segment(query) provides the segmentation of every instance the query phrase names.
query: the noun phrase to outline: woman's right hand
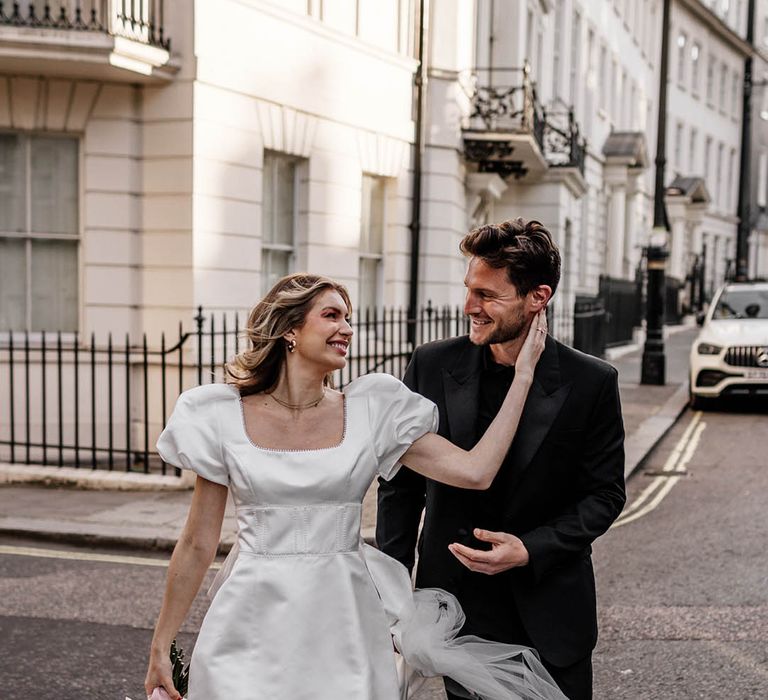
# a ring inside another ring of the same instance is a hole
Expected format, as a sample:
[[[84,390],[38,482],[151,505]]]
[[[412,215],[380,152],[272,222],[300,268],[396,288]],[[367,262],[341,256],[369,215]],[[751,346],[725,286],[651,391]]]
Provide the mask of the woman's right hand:
[[[172,680],[172,670],[169,656],[160,652],[151,651],[150,656],[149,665],[145,681],[145,689],[148,698],[152,697],[152,700],[164,700],[161,693],[154,693],[155,689],[162,688],[171,700],[182,700],[182,696],[176,689]]]
[[[526,339],[515,363],[515,372],[516,376],[519,374],[526,375],[532,379],[536,365],[544,349],[548,332],[546,309],[544,309],[535,315],[529,328]]]

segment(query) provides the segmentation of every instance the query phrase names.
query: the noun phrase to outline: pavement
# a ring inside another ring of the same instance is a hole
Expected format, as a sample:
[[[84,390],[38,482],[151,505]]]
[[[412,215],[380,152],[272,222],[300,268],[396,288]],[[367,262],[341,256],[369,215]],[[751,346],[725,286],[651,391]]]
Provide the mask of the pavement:
[[[167,490],[159,483],[156,490],[124,490],[133,486],[122,484],[120,490],[108,489],[109,484],[98,482],[98,489],[73,488],[71,478],[64,474],[57,482],[55,468],[40,468],[35,471],[33,483],[0,483],[0,534],[96,545],[168,550],[172,549],[183,527],[191,498],[190,490]],[[686,408],[688,397],[687,377],[689,348],[699,329],[689,326],[667,326],[665,347],[667,362],[665,386],[639,385],[642,348],[639,344],[610,349],[607,360],[618,369],[626,436],[626,474],[628,478],[638,468]],[[376,500],[374,484],[364,500],[363,517],[363,537],[372,542],[375,525]],[[233,504],[229,502],[222,531],[221,552],[228,551],[235,539],[236,529]],[[0,482],[16,481],[27,465],[0,465]],[[39,469],[47,469],[44,481],[39,476]]]

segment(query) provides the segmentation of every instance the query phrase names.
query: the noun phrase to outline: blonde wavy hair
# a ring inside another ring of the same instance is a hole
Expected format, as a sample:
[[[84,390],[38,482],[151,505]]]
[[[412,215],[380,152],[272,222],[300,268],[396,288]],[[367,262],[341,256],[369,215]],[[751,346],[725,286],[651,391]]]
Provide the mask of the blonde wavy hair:
[[[296,273],[282,277],[250,312],[244,334],[248,344],[247,349],[235,356],[225,367],[228,382],[235,386],[242,395],[271,391],[277,385],[287,354],[287,345],[283,336],[291,330],[302,326],[317,297],[326,290],[333,290],[341,294],[350,315],[352,308],[348,291],[344,286],[327,277],[308,273]],[[325,385],[332,385],[331,375],[327,374],[324,380]]]

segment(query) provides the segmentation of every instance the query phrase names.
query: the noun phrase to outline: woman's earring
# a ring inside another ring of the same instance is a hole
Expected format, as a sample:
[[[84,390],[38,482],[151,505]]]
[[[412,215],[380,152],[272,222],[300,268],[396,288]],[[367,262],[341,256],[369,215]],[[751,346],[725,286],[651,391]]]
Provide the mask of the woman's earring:
[[[296,347],[296,341],[295,339],[291,339],[287,341],[287,348],[289,353],[293,353],[295,351]]]

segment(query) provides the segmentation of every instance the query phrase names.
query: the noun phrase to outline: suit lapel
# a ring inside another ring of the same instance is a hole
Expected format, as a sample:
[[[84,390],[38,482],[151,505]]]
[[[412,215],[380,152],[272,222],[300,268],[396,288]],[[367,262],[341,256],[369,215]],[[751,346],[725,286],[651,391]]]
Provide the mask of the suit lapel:
[[[517,479],[528,466],[544,440],[570,391],[571,384],[561,385],[558,355],[556,342],[550,337],[547,341],[545,349],[535,371],[534,380],[521,418],[516,437],[509,452],[509,463],[511,467],[508,476],[510,482]]]
[[[444,368],[442,373],[448,431],[445,436],[458,446],[468,450],[472,448],[476,441],[476,427],[478,408],[483,348],[468,343],[450,368]]]
[[[534,381],[528,396],[514,442],[510,448],[508,480],[516,480],[528,466],[541,445],[570,391],[571,384],[561,385],[561,379],[556,341],[549,337],[534,374]],[[464,449],[471,449],[477,441],[476,427],[479,402],[480,380],[483,364],[483,348],[468,343],[451,367],[442,370],[448,431],[443,434],[455,444]]]

